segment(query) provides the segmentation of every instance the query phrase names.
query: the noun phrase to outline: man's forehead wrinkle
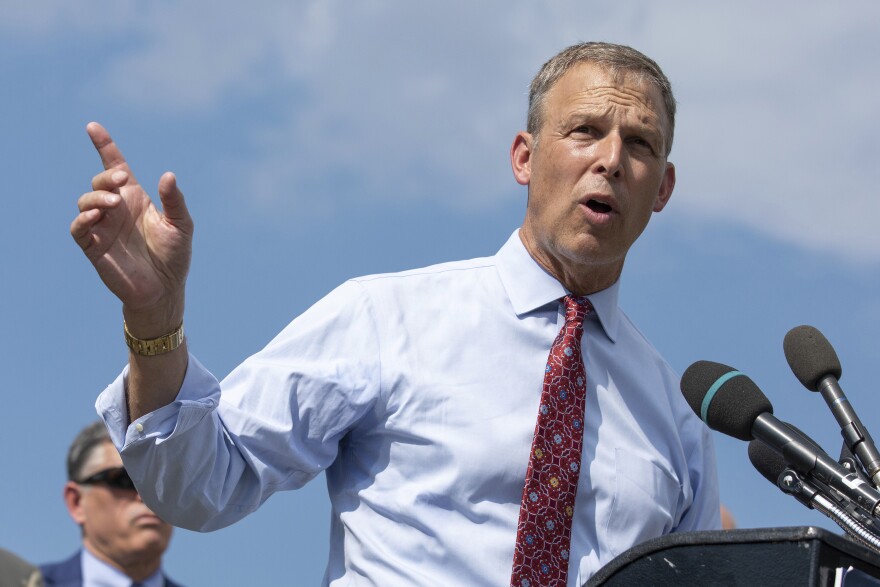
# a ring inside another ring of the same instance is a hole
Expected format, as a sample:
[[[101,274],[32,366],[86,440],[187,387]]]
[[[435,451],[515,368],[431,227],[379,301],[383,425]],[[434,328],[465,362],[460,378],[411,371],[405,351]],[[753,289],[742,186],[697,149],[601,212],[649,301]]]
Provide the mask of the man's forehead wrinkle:
[[[616,108],[624,112],[623,121],[637,132],[656,136],[664,145],[667,139],[665,107],[655,87],[640,76],[627,72],[610,73],[606,70],[605,76],[587,81],[576,76],[562,79],[551,89],[548,102],[545,106],[545,115],[551,115],[547,122],[552,124],[558,136],[564,136],[577,124],[613,115]]]
[[[653,108],[652,101],[648,98],[646,93],[641,87],[635,88],[628,85],[595,85],[582,89],[578,94],[587,96],[594,95],[598,98],[606,98],[623,102],[635,102],[645,107]]]
[[[569,90],[566,95],[558,95],[558,99],[564,107],[566,103],[570,106],[579,103],[599,102],[601,103],[608,102],[628,108],[644,108],[656,116],[657,112],[655,102],[651,97],[649,91],[641,85],[634,87],[630,84],[621,85],[592,85],[588,87],[577,89],[573,91]],[[565,92],[567,88],[558,87],[559,92]]]
[[[645,103],[641,101],[637,102],[611,93],[610,99],[595,99],[595,93],[584,93],[579,96],[572,98],[567,107],[559,111],[561,121],[568,122],[586,117],[595,117],[608,115],[617,109],[622,109],[628,118],[632,118],[640,124],[650,127],[659,127],[660,119],[654,109],[647,106],[641,113],[637,112]]]

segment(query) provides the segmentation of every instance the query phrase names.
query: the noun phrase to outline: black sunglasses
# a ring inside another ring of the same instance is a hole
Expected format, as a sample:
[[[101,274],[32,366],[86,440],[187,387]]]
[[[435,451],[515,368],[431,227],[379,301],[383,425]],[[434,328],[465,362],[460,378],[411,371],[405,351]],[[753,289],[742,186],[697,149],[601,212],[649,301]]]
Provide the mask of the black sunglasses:
[[[110,488],[119,489],[136,490],[134,484],[126,470],[122,467],[117,467],[100,471],[77,483],[84,485],[100,484]]]

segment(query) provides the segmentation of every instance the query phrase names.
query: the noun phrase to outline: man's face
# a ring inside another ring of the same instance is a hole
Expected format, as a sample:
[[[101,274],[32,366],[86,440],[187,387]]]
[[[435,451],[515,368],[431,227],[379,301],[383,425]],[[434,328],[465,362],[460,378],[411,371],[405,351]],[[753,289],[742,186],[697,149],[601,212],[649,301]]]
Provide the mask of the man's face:
[[[511,160],[517,182],[529,186],[527,211],[520,237],[533,257],[575,293],[588,293],[611,285],[619,276],[627,252],[646,226],[652,213],[661,211],[670,197],[675,181],[674,167],[665,160],[665,144],[669,135],[667,117],[660,92],[652,85],[629,73],[613,76],[601,66],[587,62],[574,66],[561,77],[545,96],[542,126],[536,138],[524,132],[517,136],[511,150]]]
[[[83,485],[69,481],[65,488],[65,498],[71,517],[83,528],[83,543],[97,557],[115,566],[125,566],[159,559],[169,544],[172,526],[159,519],[141,500],[137,492],[131,489],[117,489],[98,484]],[[82,479],[104,470],[122,466],[121,458],[113,445],[108,441],[94,449],[83,471]]]

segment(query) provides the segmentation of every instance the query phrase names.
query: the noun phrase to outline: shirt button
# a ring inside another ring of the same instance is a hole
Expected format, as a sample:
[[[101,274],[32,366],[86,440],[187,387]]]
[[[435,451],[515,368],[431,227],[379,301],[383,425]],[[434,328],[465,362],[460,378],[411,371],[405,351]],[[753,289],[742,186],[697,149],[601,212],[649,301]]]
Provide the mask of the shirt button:
[[[143,432],[143,426],[141,423],[137,423],[135,426],[136,430],[139,432]]]

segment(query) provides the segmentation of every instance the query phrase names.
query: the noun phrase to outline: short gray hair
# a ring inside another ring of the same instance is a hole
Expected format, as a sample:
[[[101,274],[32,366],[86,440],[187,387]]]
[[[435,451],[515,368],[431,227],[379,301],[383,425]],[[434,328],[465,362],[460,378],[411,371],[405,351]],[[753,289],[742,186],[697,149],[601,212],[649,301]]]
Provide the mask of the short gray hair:
[[[666,139],[665,155],[668,156],[672,147],[676,109],[676,103],[669,80],[655,61],[631,47],[603,42],[587,42],[573,45],[563,50],[545,63],[530,84],[527,130],[536,140],[544,121],[544,103],[547,94],[559,79],[570,69],[577,64],[586,62],[594,63],[603,67],[613,74],[624,73],[634,73],[653,84],[661,92],[669,124],[669,135]]]
[[[103,422],[99,420],[90,424],[81,430],[75,438],[69,449],[67,457],[67,470],[68,480],[77,482],[81,481],[81,477],[85,464],[88,462],[95,450],[106,442],[112,442]]]

